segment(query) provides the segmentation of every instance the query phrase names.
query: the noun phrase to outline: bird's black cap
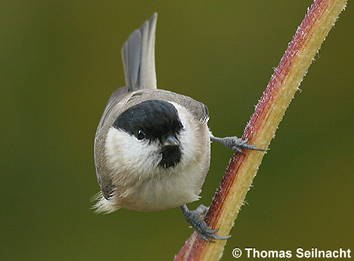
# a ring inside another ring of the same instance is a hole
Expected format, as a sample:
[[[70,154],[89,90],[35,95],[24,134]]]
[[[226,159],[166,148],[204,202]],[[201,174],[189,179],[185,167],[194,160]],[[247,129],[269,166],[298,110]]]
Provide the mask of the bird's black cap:
[[[152,141],[158,139],[161,141],[167,135],[172,135],[174,136],[180,132],[183,127],[179,119],[177,111],[175,107],[170,103],[165,101],[159,100],[147,100],[131,107],[122,113],[115,121],[113,125],[116,129],[121,129],[132,135],[136,136],[138,139],[139,131],[143,131],[148,139]]]
[[[183,127],[178,115],[176,108],[170,103],[162,100],[147,100],[131,107],[118,116],[113,125],[116,129],[121,129],[130,134],[135,136],[138,139],[145,139],[151,141],[159,140],[162,144],[168,136],[177,137]],[[162,159],[159,165],[166,168],[176,165],[180,160],[181,156],[181,152],[178,146],[174,148],[170,147],[162,149]]]

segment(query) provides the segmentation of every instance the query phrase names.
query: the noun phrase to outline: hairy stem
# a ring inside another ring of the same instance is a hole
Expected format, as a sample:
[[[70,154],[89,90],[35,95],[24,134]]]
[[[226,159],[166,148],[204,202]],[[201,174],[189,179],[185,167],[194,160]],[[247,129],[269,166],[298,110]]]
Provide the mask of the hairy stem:
[[[275,134],[276,130],[307,71],[320,47],[339,15],[346,5],[347,0],[315,0],[300,25],[274,73],[256,107],[255,111],[245,129],[243,138],[260,148],[267,148]],[[214,228],[219,228],[218,235],[228,235],[233,226],[246,195],[251,186],[252,182],[261,163],[264,153],[255,151],[246,151],[245,154],[235,154],[232,158],[206,217],[207,223]],[[194,232],[176,256],[174,261],[189,260],[219,260],[222,256],[226,241],[220,240],[214,243],[208,243],[204,241]]]

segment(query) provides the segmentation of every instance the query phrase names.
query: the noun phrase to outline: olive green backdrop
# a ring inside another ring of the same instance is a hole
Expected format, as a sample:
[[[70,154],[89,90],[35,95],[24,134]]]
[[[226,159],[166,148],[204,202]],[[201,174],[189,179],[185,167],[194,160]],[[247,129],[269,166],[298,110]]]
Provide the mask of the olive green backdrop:
[[[179,209],[144,213],[122,210],[110,215],[96,215],[90,209],[90,198],[98,191],[93,160],[93,140],[96,127],[108,98],[113,91],[124,84],[120,48],[130,33],[155,11],[159,12],[156,58],[159,87],[192,96],[208,105],[211,114],[210,127],[216,135],[241,135],[258,99],[311,1],[165,1],[161,0],[141,1],[36,1],[15,0],[1,2],[0,15],[1,153],[1,205],[0,260],[171,260],[191,233]],[[353,40],[352,36],[353,6],[349,6],[330,33],[289,109],[265,158],[232,232],[232,239],[228,241],[223,260],[232,260],[231,251],[234,247],[255,247],[259,249],[288,249],[317,247],[325,249],[353,247],[353,123],[352,119],[353,77]],[[220,145],[213,143],[211,168],[202,192],[202,199],[190,207],[203,203],[208,205],[220,181],[231,153]]]

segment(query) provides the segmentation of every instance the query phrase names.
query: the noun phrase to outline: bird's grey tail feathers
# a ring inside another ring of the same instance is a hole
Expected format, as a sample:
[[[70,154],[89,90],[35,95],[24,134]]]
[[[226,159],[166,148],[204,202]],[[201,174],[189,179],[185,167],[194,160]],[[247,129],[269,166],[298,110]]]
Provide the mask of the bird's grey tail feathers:
[[[157,13],[154,13],[152,17],[148,20],[138,29],[133,32],[125,43],[122,49],[122,57],[124,66],[126,86],[128,87],[128,91],[133,91],[141,89],[157,89],[156,82],[155,59],[155,36],[157,17]]]

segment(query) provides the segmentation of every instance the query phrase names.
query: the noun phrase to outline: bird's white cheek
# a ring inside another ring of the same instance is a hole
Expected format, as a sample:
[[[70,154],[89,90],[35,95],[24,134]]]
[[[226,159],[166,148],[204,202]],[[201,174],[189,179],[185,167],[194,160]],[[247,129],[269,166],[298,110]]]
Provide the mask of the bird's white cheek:
[[[121,173],[130,173],[130,175],[137,175],[139,178],[146,173],[148,173],[157,166],[161,158],[159,156],[157,144],[146,142],[148,141],[138,140],[133,136],[121,130],[116,129],[111,127],[108,132],[105,145],[105,149],[106,157],[108,165],[113,171]]]
[[[186,122],[185,121],[186,130],[181,131],[180,140],[182,149],[183,157],[184,161],[182,162],[187,164],[195,161],[198,159],[198,156],[201,152],[200,141],[199,143],[197,137],[196,133],[200,135],[199,129],[191,124],[186,124]]]
[[[175,107],[177,109],[180,120],[183,126],[183,129],[179,135],[179,139],[181,143],[181,147],[183,155],[182,157],[183,159],[181,163],[184,165],[193,164],[200,160],[200,156],[207,147],[204,143],[205,138],[206,134],[204,133],[205,129],[200,123],[196,121],[190,113],[183,107],[175,103],[171,102]]]

